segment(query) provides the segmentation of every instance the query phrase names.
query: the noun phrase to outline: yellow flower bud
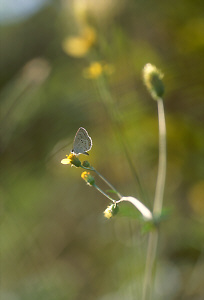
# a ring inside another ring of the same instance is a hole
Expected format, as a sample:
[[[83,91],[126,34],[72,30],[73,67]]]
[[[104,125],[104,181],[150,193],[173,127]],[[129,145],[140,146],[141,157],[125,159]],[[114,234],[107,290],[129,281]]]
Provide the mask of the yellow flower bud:
[[[81,166],[81,162],[75,154],[71,153],[70,152],[69,157],[67,154],[67,158],[61,160],[61,163],[64,164],[70,164],[76,166],[74,167],[79,167]]]
[[[109,205],[104,212],[104,217],[108,219],[109,219],[115,215],[117,214],[119,209],[117,204],[114,203],[114,204]]]
[[[81,174],[82,179],[83,179],[88,183],[86,184],[90,185],[94,186],[95,185],[95,181],[94,177],[90,174],[91,173],[86,171]]]

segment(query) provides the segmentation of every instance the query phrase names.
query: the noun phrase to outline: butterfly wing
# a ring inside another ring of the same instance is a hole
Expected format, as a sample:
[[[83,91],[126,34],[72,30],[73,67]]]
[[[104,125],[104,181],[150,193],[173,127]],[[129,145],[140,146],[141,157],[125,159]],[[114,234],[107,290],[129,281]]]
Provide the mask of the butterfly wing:
[[[85,152],[88,151],[91,149],[92,145],[92,140],[90,136],[89,136],[87,131],[82,127],[80,127],[77,132],[74,139],[73,148],[73,152],[76,154],[87,154],[87,155],[89,154]]]

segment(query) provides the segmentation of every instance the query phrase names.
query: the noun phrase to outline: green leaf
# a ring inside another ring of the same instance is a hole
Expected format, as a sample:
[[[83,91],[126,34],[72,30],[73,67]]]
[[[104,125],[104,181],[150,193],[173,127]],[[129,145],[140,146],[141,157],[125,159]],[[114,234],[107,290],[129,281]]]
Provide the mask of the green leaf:
[[[110,189],[111,190],[106,190],[106,193],[112,193],[116,194],[118,193],[114,190]]]

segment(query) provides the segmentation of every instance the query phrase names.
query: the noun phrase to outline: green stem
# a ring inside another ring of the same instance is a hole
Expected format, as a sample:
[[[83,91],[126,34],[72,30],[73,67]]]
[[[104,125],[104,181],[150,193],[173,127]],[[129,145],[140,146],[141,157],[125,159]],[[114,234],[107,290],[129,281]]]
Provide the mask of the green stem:
[[[155,229],[155,230],[149,233],[148,244],[146,261],[145,270],[144,282],[143,287],[143,291],[142,300],[152,299],[151,298],[152,287],[153,279],[153,274],[154,264],[156,256],[156,252],[158,239],[158,229]]]
[[[118,195],[119,199],[123,197],[122,196],[115,188],[110,182],[106,180],[106,178],[101,175],[97,170],[93,168],[93,170],[106,184],[114,191],[116,191],[114,192]]]
[[[92,167],[88,168],[90,167],[84,167],[82,164],[80,167],[86,170],[93,171],[94,171],[94,168]]]
[[[88,168],[83,166],[84,165],[80,166],[84,169],[88,170],[93,171],[109,186],[113,191],[116,191],[114,192],[118,195],[119,199],[123,197],[122,196],[109,181],[93,167]]]
[[[106,197],[111,201],[114,203],[117,202],[113,199],[99,188],[97,185],[93,185],[96,189]]]
[[[155,216],[159,216],[161,214],[163,201],[164,190],[166,174],[166,132],[165,117],[164,110],[163,101],[160,97],[157,101],[158,107],[159,132],[159,158],[158,173],[156,187],[154,203],[153,208],[153,212]],[[145,273],[143,289],[143,295],[142,300],[147,300],[151,299],[151,294],[153,283],[153,269],[155,264],[157,247],[159,235],[158,228],[155,228],[155,230],[149,234],[147,253]]]

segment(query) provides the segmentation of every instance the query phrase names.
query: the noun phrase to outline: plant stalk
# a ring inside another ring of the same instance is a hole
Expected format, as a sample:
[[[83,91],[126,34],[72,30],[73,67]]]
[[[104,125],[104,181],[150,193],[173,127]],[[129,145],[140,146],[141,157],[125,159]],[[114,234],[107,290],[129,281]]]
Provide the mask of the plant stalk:
[[[114,187],[110,182],[106,180],[106,178],[101,175],[97,170],[93,168],[93,170],[106,184],[114,191],[116,191],[114,192],[118,195],[119,199],[123,197],[122,196]]]
[[[113,199],[99,188],[97,185],[93,185],[97,190],[111,201],[114,203],[117,202]]]
[[[153,215],[158,216],[161,214],[162,210],[163,199],[165,182],[166,174],[166,128],[163,101],[160,97],[157,101],[158,109],[159,133],[159,154],[158,173],[157,178],[155,195],[153,209]],[[149,235],[146,261],[145,274],[144,278],[143,293],[142,300],[149,300],[152,298],[153,276],[153,270],[155,265],[157,248],[158,241],[159,235],[158,227],[156,227]]]

